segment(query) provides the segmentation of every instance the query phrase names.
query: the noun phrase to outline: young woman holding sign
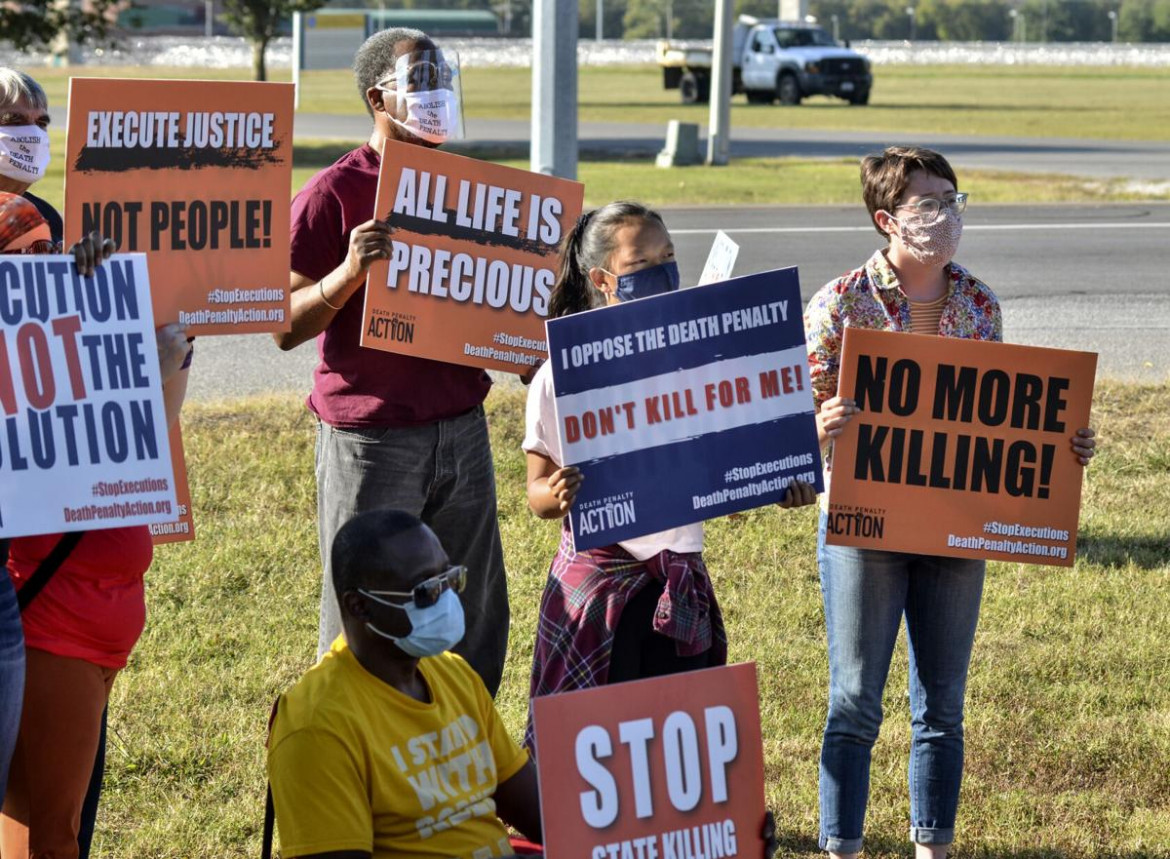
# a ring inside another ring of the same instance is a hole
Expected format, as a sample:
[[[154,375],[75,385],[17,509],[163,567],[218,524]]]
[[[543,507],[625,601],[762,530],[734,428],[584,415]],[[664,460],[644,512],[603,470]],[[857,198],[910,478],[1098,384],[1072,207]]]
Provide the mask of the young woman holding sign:
[[[822,510],[818,540],[818,560],[825,606],[830,674],[829,708],[820,762],[820,846],[834,857],[852,857],[860,851],[869,784],[870,755],[882,718],[882,696],[901,620],[905,615],[909,647],[912,742],[909,772],[911,835],[919,859],[944,857],[953,839],[963,762],[963,710],[967,675],[982,593],[985,563],[980,560],[919,555],[825,545],[827,514]],[[952,260],[960,240],[967,193],[958,192],[954,170],[939,153],[919,148],[891,148],[861,160],[862,194],[876,229],[890,242],[861,267],[821,288],[809,302],[805,319],[820,442],[826,446],[859,411],[854,401],[837,393],[843,331],[848,326],[991,341],[1003,340],[999,302],[988,287]],[[1085,428],[1071,438],[1071,452],[1083,466],[1094,454],[1093,430]]]
[[[703,526],[700,522],[578,554],[566,522],[541,602],[529,698],[572,690],[726,664],[727,649],[723,622],[703,559]],[[680,284],[673,243],[659,214],[635,202],[616,202],[583,215],[565,239],[549,309],[552,318],[676,290]],[[527,496],[531,510],[543,519],[564,519],[572,506],[583,478],[578,468],[564,465],[555,419],[551,365],[545,363],[536,374],[529,391],[526,414]],[[812,504],[816,497],[810,485],[793,484],[780,507]],[[525,745],[534,749],[530,709]]]

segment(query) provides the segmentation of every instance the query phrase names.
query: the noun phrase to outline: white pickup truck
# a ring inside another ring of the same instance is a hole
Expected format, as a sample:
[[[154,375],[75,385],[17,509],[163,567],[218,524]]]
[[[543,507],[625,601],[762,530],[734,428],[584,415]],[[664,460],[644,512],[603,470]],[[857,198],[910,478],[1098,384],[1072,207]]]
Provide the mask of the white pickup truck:
[[[733,39],[733,93],[745,93],[750,103],[795,105],[808,95],[827,95],[840,97],[855,105],[867,105],[872,87],[871,63],[863,55],[840,45],[824,30],[812,25],[741,16],[735,27]],[[661,41],[657,45],[657,60],[663,69],[665,89],[679,89],[682,103],[708,102],[710,93],[713,49]]]

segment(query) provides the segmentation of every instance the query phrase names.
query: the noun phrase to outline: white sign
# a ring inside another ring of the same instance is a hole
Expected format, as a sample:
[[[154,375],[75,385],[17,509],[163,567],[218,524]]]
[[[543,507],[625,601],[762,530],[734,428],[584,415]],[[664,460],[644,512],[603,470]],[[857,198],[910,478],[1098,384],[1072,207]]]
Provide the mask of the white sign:
[[[732,274],[739,250],[739,246],[724,232],[720,230],[717,233],[699,281],[700,286],[729,279]]]
[[[176,502],[146,260],[144,254],[119,254],[97,268],[92,278],[79,277],[71,255],[0,255],[0,460],[0,538],[154,523],[173,519]]]

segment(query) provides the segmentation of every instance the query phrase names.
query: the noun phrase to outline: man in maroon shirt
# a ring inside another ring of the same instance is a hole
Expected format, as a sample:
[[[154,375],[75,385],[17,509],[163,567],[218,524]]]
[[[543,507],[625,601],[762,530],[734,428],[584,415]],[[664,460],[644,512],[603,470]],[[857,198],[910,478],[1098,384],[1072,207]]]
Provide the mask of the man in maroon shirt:
[[[427,147],[441,144],[444,135],[431,118],[415,115],[420,99],[399,98],[408,85],[425,89],[442,87],[445,76],[433,74],[443,61],[435,44],[421,31],[398,28],[375,33],[359,50],[353,62],[358,89],[374,124],[370,140],[315,176],[293,200],[291,236],[291,332],[273,335],[285,351],[316,337],[319,359],[307,405],[318,417],[316,467],[320,552],[324,569],[318,653],[326,652],[342,629],[330,569],[331,543],[341,525],[361,512],[382,508],[402,509],[416,515],[438,535],[454,563],[468,567],[468,583],[462,595],[467,634],[458,648],[494,696],[502,674],[509,622],[505,575],[498,526],[493,465],[482,404],[492,383],[484,370],[359,347],[366,274],[373,261],[390,256],[390,232],[387,224],[373,219],[382,144],[387,138]]]

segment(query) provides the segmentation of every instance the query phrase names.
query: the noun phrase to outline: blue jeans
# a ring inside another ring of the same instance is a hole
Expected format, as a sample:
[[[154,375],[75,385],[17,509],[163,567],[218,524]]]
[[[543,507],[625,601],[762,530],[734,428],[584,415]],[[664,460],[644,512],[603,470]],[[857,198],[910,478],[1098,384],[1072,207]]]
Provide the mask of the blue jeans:
[[[909,649],[909,686],[912,734],[909,770],[911,841],[922,844],[952,843],[963,764],[963,711],[967,674],[980,606],[985,567],[982,561],[849,548],[825,545],[826,515],[821,513],[817,555],[825,607],[830,674],[829,707],[820,762],[820,848],[850,854],[860,850],[868,794],[871,751],[882,721],[882,697],[898,632],[905,617]]]
[[[318,656],[326,652],[341,631],[340,615],[332,583],[330,551],[335,534],[354,514],[389,507],[416,515],[434,531],[453,563],[468,567],[467,583],[460,597],[464,609],[466,629],[464,640],[454,648],[474,668],[494,697],[502,678],[509,627],[509,609],[502,549],[498,528],[494,470],[485,415],[481,406],[455,418],[420,427],[344,429],[319,422],[316,458],[319,540],[324,575],[319,631]]]
[[[19,732],[23,700],[25,672],[25,651],[21,619],[15,591],[6,569],[0,568],[0,802],[2,802],[8,777],[9,767]],[[1,555],[6,558],[6,551]]]

